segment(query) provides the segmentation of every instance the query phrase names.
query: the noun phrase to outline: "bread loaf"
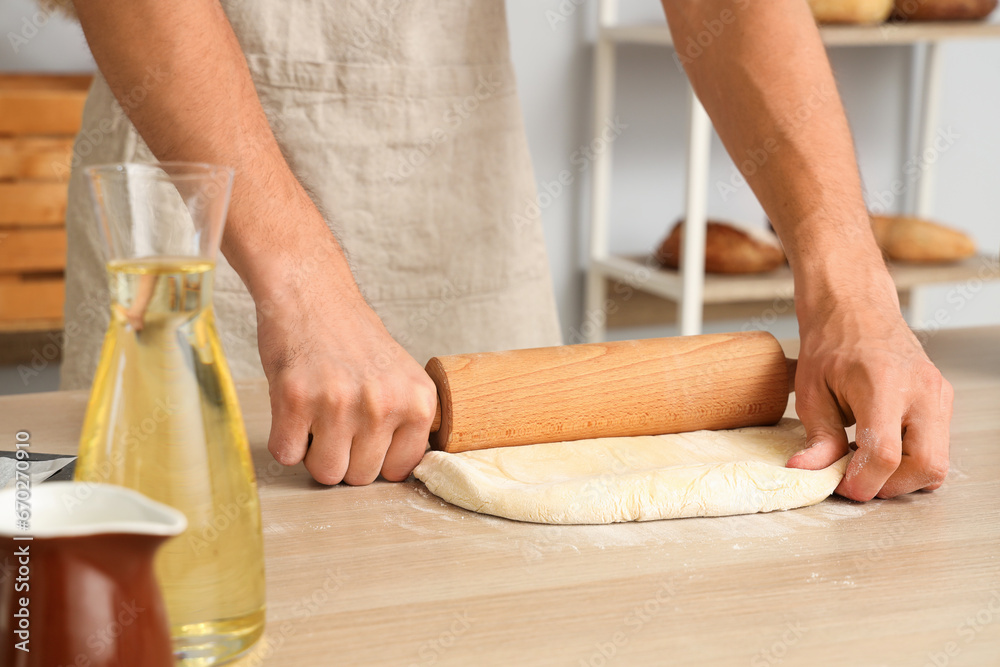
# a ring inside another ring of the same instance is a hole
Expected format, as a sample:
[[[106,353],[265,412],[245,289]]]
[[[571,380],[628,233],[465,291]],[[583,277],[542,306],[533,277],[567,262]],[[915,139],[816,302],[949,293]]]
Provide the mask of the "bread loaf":
[[[965,20],[980,20],[985,18],[995,10],[998,4],[998,0],[895,0],[894,17],[900,20],[930,21]]]
[[[707,223],[705,269],[708,273],[736,274],[759,273],[773,270],[784,263],[785,257],[776,236],[767,231],[743,229],[728,223],[711,220]],[[679,268],[681,257],[683,220],[678,220],[667,237],[661,244],[656,253],[656,259],[664,266],[674,269]]]
[[[969,236],[959,231],[924,219],[901,216],[872,216],[873,230],[877,243],[890,260],[919,263],[942,263],[958,261],[973,256],[976,252],[975,243]]]
[[[835,23],[858,24],[880,23],[888,18],[893,9],[894,0],[808,0],[809,5],[818,23]]]

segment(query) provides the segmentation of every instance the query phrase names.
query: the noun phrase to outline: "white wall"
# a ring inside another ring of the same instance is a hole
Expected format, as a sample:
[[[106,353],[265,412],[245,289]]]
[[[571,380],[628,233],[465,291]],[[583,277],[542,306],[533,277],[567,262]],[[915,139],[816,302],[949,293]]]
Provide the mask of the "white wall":
[[[54,71],[70,73],[92,71],[94,67],[86,42],[78,25],[59,14],[42,12],[33,0],[4,0],[0,5],[0,71],[26,72],[31,71]]]
[[[507,0],[511,37],[537,180],[542,188],[564,169],[573,171],[574,183],[542,211],[564,331],[578,325],[581,310],[586,210],[586,169],[578,170],[572,163],[573,152],[589,140],[591,49],[596,2],[588,0],[559,23],[552,20],[561,10],[574,5],[573,0]],[[613,251],[649,252],[683,208],[683,165],[686,115],[684,80],[664,48],[631,46],[619,49],[618,115],[629,126],[615,143],[615,176],[613,184]],[[995,253],[1000,247],[1000,209],[994,201],[1000,186],[1000,125],[996,120],[1000,102],[1000,41],[946,45],[940,127],[953,129],[960,137],[938,162],[934,217],[972,233],[982,249]],[[886,190],[902,171],[902,120],[906,105],[907,48],[836,49],[831,55],[855,134],[861,168],[869,191]],[[83,71],[94,67],[77,27],[57,16],[41,21],[31,0],[4,0],[0,7],[0,71]],[[944,308],[946,327],[1000,322],[1000,286],[990,286],[978,290],[959,310],[947,287],[925,289],[929,314]],[[747,188],[724,199],[714,187],[709,206],[710,214],[761,225],[764,216]],[[622,21],[664,21],[658,0],[622,0]],[[733,167],[717,140],[713,147],[712,183],[729,179]],[[787,320],[774,325],[778,335],[794,335],[794,322]],[[10,37],[33,34],[16,52]],[[714,324],[713,329],[740,328],[740,322]]]

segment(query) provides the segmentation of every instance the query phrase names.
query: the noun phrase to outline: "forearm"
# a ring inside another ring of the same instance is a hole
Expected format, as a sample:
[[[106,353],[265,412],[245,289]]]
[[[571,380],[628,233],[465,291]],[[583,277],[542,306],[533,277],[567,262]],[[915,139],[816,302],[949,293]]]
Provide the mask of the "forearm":
[[[135,0],[125,3],[102,0],[77,1],[76,8],[94,57],[110,87],[157,159],[218,163],[236,169],[230,213],[223,241],[223,252],[256,297],[281,280],[282,267],[301,262],[301,253],[321,254],[346,292],[357,291],[337,242],[283,158],[258,99],[245,59],[228,21],[217,0],[179,0],[167,3],[150,0]],[[149,71],[166,73],[150,84]],[[133,93],[143,85],[142,98]]]
[[[896,292],[871,232],[849,128],[818,33],[805,0],[663,0],[679,55],[724,144],[759,199],[783,241],[795,279],[795,298],[801,342],[795,378],[796,411],[805,428],[806,448],[788,460],[791,467],[822,470],[851,451],[845,427],[856,423],[856,451],[836,492],[862,502],[878,495],[885,498],[942,485],[948,468],[948,431],[953,393],[901,317]]]
[[[745,0],[662,0],[680,59],[725,146],[758,198],[782,240],[796,279],[797,296],[810,299],[812,293],[840,292],[838,281],[876,276],[880,281],[886,270],[870,229],[850,131],[825,52],[807,4],[802,0],[771,0],[762,3]],[[700,50],[687,48],[692,43],[699,44],[699,33],[712,35],[711,43]]]

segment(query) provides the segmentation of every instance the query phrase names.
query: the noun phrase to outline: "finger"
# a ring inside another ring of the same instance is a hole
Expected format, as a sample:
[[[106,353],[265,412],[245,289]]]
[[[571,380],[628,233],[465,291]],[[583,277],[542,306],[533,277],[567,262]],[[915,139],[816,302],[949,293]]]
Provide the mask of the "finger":
[[[306,468],[312,477],[321,484],[334,485],[342,482],[349,465],[353,432],[349,422],[331,416],[318,422],[314,428],[313,440],[304,459]]]
[[[382,477],[388,481],[395,482],[405,480],[420,461],[426,451],[428,442],[428,429],[421,426],[405,425],[397,429],[394,433],[382,464],[381,473]]]
[[[786,467],[815,470],[826,468],[844,456],[848,451],[848,442],[842,415],[832,394],[828,393],[814,398],[812,394],[804,391],[803,396],[796,401],[796,409],[806,431],[806,448],[792,456],[787,462]]]
[[[423,456],[427,448],[430,427],[433,420],[437,404],[437,391],[432,383],[427,383],[423,387],[416,387],[408,409],[408,420],[396,428],[382,466],[381,476],[388,481],[404,481]]]
[[[310,422],[305,416],[305,405],[303,401],[278,397],[271,400],[272,421],[268,441],[268,449],[276,461],[286,466],[296,465],[306,457]]]
[[[899,467],[878,493],[879,498],[890,498],[923,489],[932,490],[939,488],[946,478],[949,467],[949,427],[951,415],[953,391],[945,381],[937,395],[930,394],[910,409],[902,442],[902,458]]]
[[[367,485],[377,479],[395,430],[400,422],[401,417],[393,406],[397,404],[390,388],[378,387],[367,387],[362,390],[361,402],[355,406],[355,415],[361,426],[356,430],[351,445],[349,466],[344,476],[344,482],[350,485]]]
[[[891,498],[923,489],[933,490],[940,487],[947,475],[949,466],[947,432],[943,441],[920,428],[908,427],[903,438],[903,452],[899,466],[877,494],[879,498]]]
[[[350,450],[350,459],[347,470],[342,480],[349,485],[368,485],[377,479],[393,436],[394,429],[380,428],[368,428],[355,434]]]
[[[887,392],[882,394],[883,403],[877,404],[873,398],[866,397],[856,402],[855,413],[858,417],[856,439],[857,449],[847,468],[845,476],[835,491],[851,500],[866,501],[875,497],[899,466],[901,458],[901,442],[903,410],[898,401],[885,402]]]
[[[363,387],[360,403],[356,406],[358,418],[363,421],[363,427],[356,432],[351,448],[351,458],[343,481],[352,485],[368,485],[378,477],[397,428],[402,424],[412,422],[415,415],[413,388],[397,384],[374,384]]]

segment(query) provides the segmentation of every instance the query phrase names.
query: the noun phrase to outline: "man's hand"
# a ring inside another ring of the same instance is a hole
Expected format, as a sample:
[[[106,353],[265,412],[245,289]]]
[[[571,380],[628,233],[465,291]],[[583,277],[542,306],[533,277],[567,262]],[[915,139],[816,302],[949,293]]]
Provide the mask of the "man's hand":
[[[388,480],[403,480],[424,454],[437,390],[422,369],[391,337],[363,299],[337,241],[283,157],[261,105],[240,46],[218,0],[132,1],[93,0],[75,5],[97,65],[143,138],[158,159],[217,163],[233,167],[236,173],[222,250],[253,295],[259,314],[258,342],[271,393],[272,429],[268,448],[281,463],[294,464],[304,459],[307,469],[321,483],[368,484],[381,473]],[[170,73],[162,81],[143,89],[142,101],[125,104],[130,91],[138,90],[150,70]]]
[[[952,412],[953,389],[928,358],[900,315],[891,280],[883,270],[879,292],[885,307],[862,303],[850,296],[848,287],[814,302],[802,295],[799,311],[801,344],[796,377],[796,410],[807,431],[807,448],[789,459],[789,468],[819,469],[830,465],[849,451],[845,428],[855,423],[857,449],[836,492],[853,500],[865,501],[875,497],[888,498],[923,489],[932,490],[941,486],[949,468],[949,424]]]
[[[375,314],[356,291],[344,291],[322,258],[313,252],[307,254],[308,261],[290,266],[263,299],[258,296],[258,343],[270,390],[272,422],[268,448],[278,462],[291,466],[303,460],[312,477],[323,484],[369,484],[380,474],[389,481],[403,481],[423,456],[436,406],[436,387],[420,365],[391,337]]]
[[[926,356],[900,315],[897,295],[871,231],[849,129],[820,36],[807,4],[801,0],[663,0],[678,56],[730,155],[759,199],[783,243],[795,280],[795,298],[802,342],[796,377],[796,406],[813,448],[792,458],[790,467],[823,468],[849,451],[845,427],[857,422],[857,451],[837,492],[858,501],[939,487],[948,469],[948,426],[951,415],[952,390]]]

